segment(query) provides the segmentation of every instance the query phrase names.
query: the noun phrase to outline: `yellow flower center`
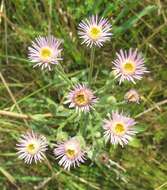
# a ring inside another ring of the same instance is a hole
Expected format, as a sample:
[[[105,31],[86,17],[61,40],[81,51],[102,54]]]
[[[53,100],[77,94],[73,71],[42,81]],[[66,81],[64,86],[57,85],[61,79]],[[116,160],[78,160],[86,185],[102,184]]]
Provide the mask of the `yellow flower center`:
[[[100,27],[96,26],[94,26],[90,28],[89,33],[89,37],[93,39],[93,40],[97,40],[101,35],[102,31]]]
[[[37,152],[39,147],[37,143],[31,143],[27,145],[26,148],[27,152],[32,155],[36,154],[36,152]]]
[[[134,63],[129,61],[130,62],[125,62],[123,66],[123,71],[127,74],[133,74],[136,68]]]
[[[114,130],[117,135],[121,135],[126,132],[124,131],[126,130],[124,124],[122,123],[116,123],[114,129]]]
[[[78,92],[80,93],[77,93],[74,99],[75,103],[80,106],[84,106],[84,105],[88,104],[89,100],[88,95],[87,94],[83,92]]]
[[[73,149],[67,149],[66,152],[66,156],[71,159],[72,159],[76,156],[77,152]]]
[[[50,58],[52,56],[52,52],[51,48],[47,47],[43,47],[40,51],[40,55],[42,59],[46,60]]]

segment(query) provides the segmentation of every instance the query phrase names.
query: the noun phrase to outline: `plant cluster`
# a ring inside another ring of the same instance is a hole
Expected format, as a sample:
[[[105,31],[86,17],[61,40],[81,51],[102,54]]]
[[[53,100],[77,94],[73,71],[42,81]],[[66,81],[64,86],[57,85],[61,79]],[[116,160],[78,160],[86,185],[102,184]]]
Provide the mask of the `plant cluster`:
[[[78,34],[82,41],[82,44],[86,44],[89,49],[90,47],[90,64],[88,76],[88,80],[85,82],[76,83],[69,78],[61,65],[63,49],[61,47],[62,41],[50,35],[45,37],[39,36],[33,41],[31,47],[28,48],[29,51],[28,56],[31,62],[35,63],[33,67],[41,67],[42,71],[44,69],[52,70],[55,64],[57,74],[67,83],[70,89],[66,98],[65,104],[68,104],[69,108],[73,108],[77,111],[75,113],[78,118],[77,122],[85,123],[85,125],[80,127],[74,136],[70,137],[64,131],[59,131],[58,136],[61,136],[60,140],[54,146],[53,153],[59,164],[69,171],[71,167],[78,166],[86,161],[86,157],[92,158],[91,152],[91,148],[95,149],[94,144],[95,139],[92,136],[92,142],[89,142],[89,146],[85,140],[88,120],[96,120],[96,116],[101,123],[101,128],[103,131],[104,135],[101,139],[101,130],[95,126],[91,126],[94,130],[91,131],[97,136],[99,136],[100,142],[102,141],[109,142],[115,146],[118,145],[124,146],[134,137],[137,132],[135,125],[137,122],[126,113],[121,110],[111,108],[111,113],[106,113],[108,117],[104,118],[102,117],[97,105],[101,98],[96,96],[96,93],[93,89],[93,81],[95,50],[96,47],[101,48],[106,41],[110,40],[112,33],[112,27],[108,20],[104,18],[100,18],[96,15],[82,21],[81,22],[78,27]],[[137,49],[130,48],[129,50],[121,50],[116,53],[116,58],[113,62],[113,72],[114,80],[117,79],[120,84],[126,81],[136,84],[136,80],[141,80],[144,74],[148,72],[144,64],[145,61],[141,53],[139,53]],[[18,141],[17,146],[18,154],[19,158],[23,159],[27,164],[44,160],[47,157],[45,153],[48,148],[49,142],[44,136],[33,131],[27,133],[22,135]],[[131,89],[126,93],[124,98],[127,103],[140,103],[140,96],[135,89]],[[93,117],[90,115],[94,112]]]

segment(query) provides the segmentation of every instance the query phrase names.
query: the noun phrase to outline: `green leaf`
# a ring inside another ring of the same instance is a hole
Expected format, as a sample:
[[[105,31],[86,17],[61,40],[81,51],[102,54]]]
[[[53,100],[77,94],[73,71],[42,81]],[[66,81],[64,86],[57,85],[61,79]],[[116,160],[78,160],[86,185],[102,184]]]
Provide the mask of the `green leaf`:
[[[141,141],[139,139],[135,138],[129,142],[129,145],[135,148],[143,147],[142,146]]]
[[[157,8],[157,7],[153,5],[149,5],[151,6],[148,6],[142,11],[129,19],[121,26],[119,27],[113,28],[113,33],[116,35],[120,35],[120,34],[125,32],[127,30],[131,28],[133,28],[134,25],[144,16],[149,14]]]
[[[138,133],[139,132],[143,132],[147,130],[149,126],[146,124],[139,124],[135,127]]]

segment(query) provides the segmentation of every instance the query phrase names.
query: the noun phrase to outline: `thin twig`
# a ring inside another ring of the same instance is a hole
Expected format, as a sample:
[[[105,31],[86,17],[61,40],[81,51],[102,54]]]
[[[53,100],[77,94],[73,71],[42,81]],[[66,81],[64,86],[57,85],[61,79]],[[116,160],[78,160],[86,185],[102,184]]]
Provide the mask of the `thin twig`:
[[[161,187],[165,187],[167,184],[167,182],[164,183],[160,186],[156,188],[155,189],[155,190],[159,190],[163,188]]]
[[[9,94],[9,95],[11,98],[17,109],[20,114],[22,114],[22,112],[18,104],[17,103],[15,98],[13,94],[8,86],[7,82],[6,81],[1,72],[0,73],[0,77],[5,87]],[[25,124],[28,126],[28,125],[27,121],[23,118],[22,118]]]
[[[18,190],[21,190],[19,186],[18,186],[14,177],[5,169],[1,167],[0,168],[0,173],[2,173],[13,186],[16,186],[14,187]]]
[[[74,178],[72,179],[76,179],[81,182],[85,184],[94,189],[100,190],[101,188],[97,186],[89,181],[88,181],[81,177],[75,175],[69,172],[65,171],[63,172],[70,176]]]
[[[8,58],[8,25],[6,19],[4,21],[5,35],[5,50],[6,60],[6,64],[8,64],[9,63]],[[6,16],[6,7],[5,5],[4,12]]]
[[[161,106],[165,104],[167,104],[167,99],[165,100],[164,100],[155,104],[155,105],[148,109],[136,115],[135,118],[138,118],[147,113],[157,108],[157,106]]]
[[[145,45],[145,44],[149,42],[151,38],[152,38],[158,33],[162,30],[161,29],[165,27],[167,23],[163,23],[163,24],[159,26],[159,27],[155,29],[153,33],[147,38],[145,39],[143,43],[139,46],[139,49]]]
[[[15,98],[12,93],[7,83],[6,82],[6,81],[1,72],[0,73],[0,77],[3,83],[11,98],[13,102],[16,106],[17,109],[19,113],[23,113],[22,112],[20,108],[15,99]],[[6,60],[6,63],[8,63],[8,56],[7,41],[7,21],[5,18],[5,50],[6,58],[5,56]],[[4,1],[2,1],[3,5],[3,7],[1,3],[1,9],[0,13],[1,13],[0,15],[1,17],[3,13],[2,12],[4,4]],[[24,119],[23,118],[24,123],[28,126],[28,124],[26,120]],[[6,16],[6,11],[5,14]]]
[[[0,115],[14,118],[28,120],[33,120],[35,117],[35,115],[30,115],[21,113],[17,113],[8,111],[0,110]],[[42,118],[48,118],[53,117],[53,114],[51,113],[46,113],[44,114],[40,114]],[[39,115],[38,113],[37,115]]]
[[[37,190],[45,188],[43,187],[47,185],[45,184],[48,184],[52,179],[52,177],[53,176],[49,177],[45,179],[43,179],[45,180],[41,182],[36,186],[34,186],[34,190]]]
[[[2,20],[2,15],[4,7],[4,0],[1,1],[0,10],[0,24]]]
[[[61,170],[56,173],[52,174],[52,176],[47,178],[36,186],[34,186],[34,190],[44,189],[45,186],[54,178],[56,178],[60,173],[61,175],[62,170]]]

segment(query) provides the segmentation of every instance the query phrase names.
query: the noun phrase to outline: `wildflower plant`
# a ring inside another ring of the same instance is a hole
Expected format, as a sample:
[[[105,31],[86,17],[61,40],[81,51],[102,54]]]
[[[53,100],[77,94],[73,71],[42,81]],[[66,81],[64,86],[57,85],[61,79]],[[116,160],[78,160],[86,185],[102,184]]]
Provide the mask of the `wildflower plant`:
[[[139,103],[140,97],[136,90],[131,90],[122,96],[122,100],[117,100],[117,91],[121,87],[117,84],[121,84],[125,81],[134,86],[136,81],[142,79],[145,73],[148,73],[145,63],[144,57],[139,53],[137,49],[130,48],[129,50],[119,50],[116,54],[116,58],[110,61],[112,70],[108,71],[102,83],[97,84],[96,78],[99,77],[95,73],[94,63],[96,59],[96,53],[95,48],[101,47],[100,53],[105,42],[110,40],[112,35],[112,29],[110,20],[96,15],[88,18],[80,22],[78,28],[78,35],[82,40],[82,44],[86,44],[90,50],[90,58],[87,70],[86,75],[78,77],[76,73],[73,79],[70,74],[66,73],[64,69],[66,65],[61,55],[63,50],[61,41],[54,36],[38,37],[34,40],[28,50],[28,56],[31,62],[35,63],[34,67],[39,66],[43,69],[47,69],[53,73],[55,78],[60,77],[59,83],[60,87],[57,91],[58,96],[54,100],[46,99],[47,104],[51,107],[51,112],[50,116],[57,127],[56,130],[49,127],[49,133],[48,138],[52,140],[48,143],[45,137],[34,132],[22,135],[17,146],[19,158],[30,164],[34,161],[36,163],[43,160],[49,143],[48,149],[52,149],[51,156],[55,158],[55,164],[59,164],[64,170],[69,170],[81,164],[86,165],[89,159],[96,162],[96,156],[98,159],[104,149],[107,154],[105,163],[111,162],[109,152],[107,152],[106,143],[111,147],[118,145],[118,148],[126,146],[136,135],[138,131],[136,127],[137,123],[135,119],[127,113],[126,107],[128,103],[133,102]],[[44,122],[39,116],[38,122]]]

